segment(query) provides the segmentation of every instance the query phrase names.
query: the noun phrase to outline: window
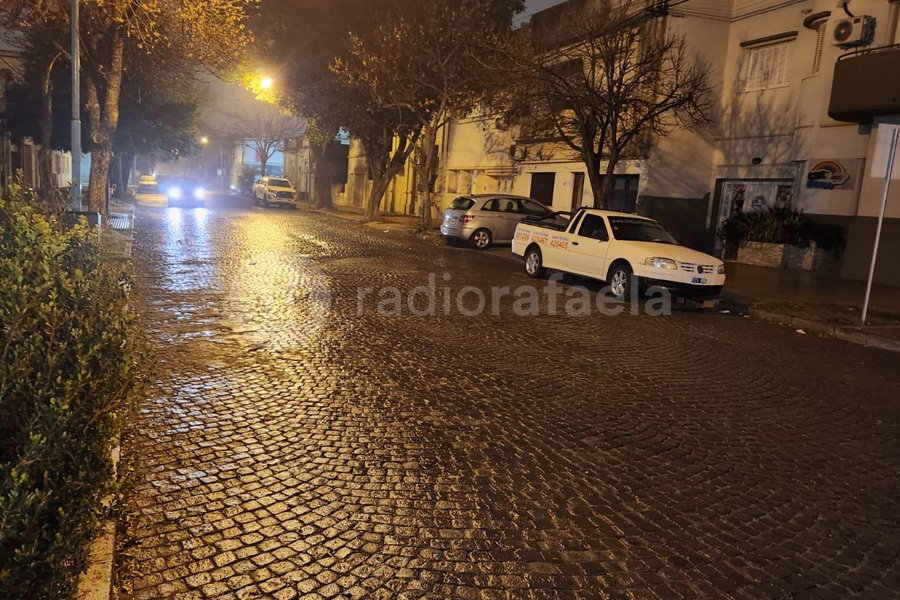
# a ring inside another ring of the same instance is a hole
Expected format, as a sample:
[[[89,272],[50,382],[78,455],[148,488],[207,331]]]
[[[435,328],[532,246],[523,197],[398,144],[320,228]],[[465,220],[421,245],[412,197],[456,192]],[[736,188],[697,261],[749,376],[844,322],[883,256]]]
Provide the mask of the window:
[[[458,193],[458,187],[459,171],[452,170],[448,171],[447,186],[446,191],[449,193]]]
[[[521,200],[521,212],[527,215],[539,217],[545,217],[549,215],[551,211],[550,211],[542,205],[536,202],[529,200]]]
[[[465,211],[470,209],[476,203],[472,199],[463,197],[459,197],[454,199],[450,205],[449,208],[453,210],[461,210]]]
[[[507,213],[519,213],[517,202],[512,199],[504,199],[500,201],[500,211]]]
[[[580,236],[603,241],[609,241],[609,236],[603,218],[597,215],[591,214],[586,214],[580,226],[578,234]]]
[[[485,202],[481,209],[482,211],[499,212],[499,199],[492,199]]]
[[[790,82],[790,75],[793,41],[749,48],[748,66],[746,91],[753,91],[788,86]]]
[[[463,194],[468,194],[472,193],[472,175],[471,171],[458,171],[458,179],[457,192]]]

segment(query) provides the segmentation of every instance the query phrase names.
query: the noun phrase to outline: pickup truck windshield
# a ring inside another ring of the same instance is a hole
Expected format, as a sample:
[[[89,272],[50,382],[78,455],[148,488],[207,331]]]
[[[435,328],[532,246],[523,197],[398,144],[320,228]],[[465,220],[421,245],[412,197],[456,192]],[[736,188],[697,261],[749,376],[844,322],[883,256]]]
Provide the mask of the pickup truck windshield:
[[[285,179],[268,179],[268,186],[281,187],[290,187],[290,183]]]
[[[678,243],[671,234],[655,221],[644,219],[624,217],[608,217],[614,236],[617,240],[654,242],[678,245]]]

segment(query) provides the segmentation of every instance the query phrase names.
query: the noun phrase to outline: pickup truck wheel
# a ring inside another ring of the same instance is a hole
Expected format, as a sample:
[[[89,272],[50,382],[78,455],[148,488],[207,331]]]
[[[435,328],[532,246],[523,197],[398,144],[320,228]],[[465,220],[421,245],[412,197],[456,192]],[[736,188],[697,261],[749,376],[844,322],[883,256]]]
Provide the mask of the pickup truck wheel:
[[[616,263],[610,270],[607,282],[611,292],[617,299],[623,300],[631,297],[631,290],[634,283],[634,276],[631,267],[626,263]]]
[[[472,246],[477,249],[482,250],[490,247],[492,240],[491,232],[487,229],[482,228],[475,231],[470,239]]]
[[[545,272],[542,262],[542,255],[540,249],[535,247],[532,247],[527,250],[525,254],[525,270],[528,275],[533,278],[539,278],[543,276]]]

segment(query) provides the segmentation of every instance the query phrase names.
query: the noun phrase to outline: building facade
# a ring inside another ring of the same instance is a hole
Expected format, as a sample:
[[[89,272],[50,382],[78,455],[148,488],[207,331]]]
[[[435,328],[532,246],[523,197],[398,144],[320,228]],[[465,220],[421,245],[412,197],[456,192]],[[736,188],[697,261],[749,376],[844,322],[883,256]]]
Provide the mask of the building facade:
[[[880,124],[900,122],[900,35],[898,28],[899,1],[889,0],[669,0],[664,27],[685,37],[689,49],[708,65],[719,112],[714,126],[695,130],[675,130],[639,159],[620,161],[614,177],[612,208],[652,216],[664,222],[682,241],[710,252],[719,249],[719,224],[736,211],[763,206],[793,206],[816,220],[843,226],[847,241],[840,274],[847,279],[865,278],[884,181],[869,172]],[[436,189],[440,201],[434,215],[459,194],[501,192],[530,196],[557,210],[570,210],[594,202],[584,164],[564,144],[530,141],[495,115],[477,115],[454,121],[445,128],[440,144],[441,173]],[[338,202],[362,207],[367,189],[365,159],[357,143],[350,152],[348,185]],[[900,184],[894,186],[888,201],[881,256],[900,256]],[[395,181],[381,208],[390,212],[416,212],[409,169]],[[881,260],[876,275],[877,282],[900,285],[900,267],[887,257]],[[555,21],[568,5],[592,0],[571,0],[532,16],[531,27],[540,28],[543,21]],[[869,63],[866,82],[850,81],[858,63]],[[867,93],[876,82],[882,87]]]

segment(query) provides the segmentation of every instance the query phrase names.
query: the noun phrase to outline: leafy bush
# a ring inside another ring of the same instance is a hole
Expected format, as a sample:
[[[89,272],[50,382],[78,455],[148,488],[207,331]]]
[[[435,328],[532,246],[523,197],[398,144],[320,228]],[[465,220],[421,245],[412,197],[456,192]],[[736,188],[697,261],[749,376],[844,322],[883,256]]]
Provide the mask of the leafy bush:
[[[86,550],[104,510],[102,500],[115,490],[116,480],[110,454],[125,421],[134,410],[142,354],[128,306],[122,273],[102,264],[97,236],[83,223],[65,232],[57,220],[22,202],[0,203],[0,465],[0,598],[71,598],[86,562]]]
[[[721,236],[727,245],[736,246],[744,242],[754,242],[787,244],[804,248],[815,242],[818,247],[837,254],[844,249],[844,231],[840,226],[819,223],[791,208],[778,207],[764,210],[754,210],[735,214],[724,222],[721,229]]]

